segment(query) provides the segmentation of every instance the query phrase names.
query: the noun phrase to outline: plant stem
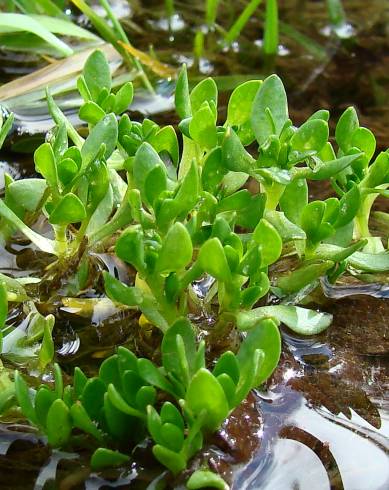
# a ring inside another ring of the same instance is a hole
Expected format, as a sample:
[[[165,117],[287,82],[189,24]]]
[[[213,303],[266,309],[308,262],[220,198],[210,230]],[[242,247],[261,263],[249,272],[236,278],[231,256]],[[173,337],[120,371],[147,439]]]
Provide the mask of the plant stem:
[[[165,0],[165,6],[166,14],[169,20],[174,14],[175,10],[174,4],[174,0]]]
[[[365,238],[371,236],[369,228],[369,219],[372,206],[375,200],[380,194],[370,194],[366,196],[362,204],[359,209],[357,214],[355,218],[355,225],[354,234],[356,239]]]
[[[219,0],[206,0],[206,22],[209,27],[212,27],[215,23],[216,19]]]
[[[262,0],[251,0],[227,33],[224,39],[226,44],[229,45],[238,37],[241,31],[254,13],[256,9],[260,4]]]
[[[270,56],[275,56],[278,51],[279,38],[278,15],[278,9],[277,0],[267,0],[266,7],[265,23],[264,38],[263,47],[265,55]]]
[[[111,21],[115,31],[120,40],[127,44],[132,45],[131,44],[119,21],[113,12],[107,0],[99,0],[106,12],[108,17]],[[151,84],[148,78],[143,69],[143,67],[139,61],[139,60],[132,56],[131,60],[133,64],[137,69],[141,77],[146,88],[153,94],[155,93],[154,89]],[[130,58],[127,52],[126,56]]]
[[[262,183],[261,185],[265,191],[267,199],[266,200],[266,204],[265,209],[268,211],[272,211],[276,209],[279,203],[279,201],[285,189],[285,185],[274,182],[273,181],[270,185]]]
[[[58,255],[64,255],[66,251],[67,247],[67,236],[66,238],[67,225],[55,225],[57,226],[53,226],[55,234],[56,248]]]

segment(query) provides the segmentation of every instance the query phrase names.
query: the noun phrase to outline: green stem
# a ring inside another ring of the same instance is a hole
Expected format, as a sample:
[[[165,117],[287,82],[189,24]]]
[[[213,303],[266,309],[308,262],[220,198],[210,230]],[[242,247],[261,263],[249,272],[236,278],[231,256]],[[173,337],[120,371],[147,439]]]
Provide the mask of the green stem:
[[[130,206],[126,197],[125,196],[119,208],[111,220],[89,237],[90,244],[94,244],[102,240],[108,236],[111,236],[119,229],[124,227],[129,224],[132,220],[131,206]]]
[[[164,278],[157,274],[152,274],[146,277],[146,282],[149,287],[159,306],[160,312],[170,326],[176,319],[179,315],[175,304],[168,302],[164,293]]]
[[[113,12],[107,0],[99,0],[101,4],[105,10],[109,19],[110,19],[118,37],[125,43],[131,45],[131,44],[119,21]],[[150,93],[155,94],[154,88],[152,86],[148,78],[143,69],[143,67],[139,61],[134,57],[130,58],[133,64],[136,67],[145,86],[150,92]]]
[[[268,211],[272,211],[276,209],[279,203],[279,201],[285,189],[285,185],[274,182],[273,181],[270,185],[266,184],[261,184],[266,194],[267,199],[266,200],[266,204],[265,209]]]
[[[65,255],[67,248],[67,238],[66,234],[67,230],[67,225],[55,225],[57,226],[53,226],[55,234],[55,238],[56,244],[55,244],[58,255]]]
[[[263,45],[264,53],[269,56],[275,56],[278,51],[279,38],[278,17],[278,11],[277,0],[267,0],[266,6],[265,25],[264,40]]]
[[[249,3],[227,33],[225,37],[225,41],[227,45],[230,45],[239,35],[241,31],[254,13],[257,8],[260,4],[262,0],[251,0]]]

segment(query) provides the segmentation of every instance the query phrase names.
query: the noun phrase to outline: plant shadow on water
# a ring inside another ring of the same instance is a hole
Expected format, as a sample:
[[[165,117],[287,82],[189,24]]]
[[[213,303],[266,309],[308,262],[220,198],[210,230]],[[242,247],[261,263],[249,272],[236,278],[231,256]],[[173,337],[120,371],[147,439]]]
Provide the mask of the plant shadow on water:
[[[334,314],[334,322],[330,329],[314,339],[300,338],[285,329],[283,333],[284,347],[281,363],[264,391],[251,396],[230,417],[193,464],[205,459],[231,481],[234,489],[321,489],[382,490],[389,487],[389,401],[388,397],[389,305],[378,293],[373,296],[368,284],[365,291],[357,290],[358,295],[327,302],[326,309]],[[360,22],[358,38],[343,42],[329,38],[326,60],[319,62],[292,41],[285,40],[285,55],[278,58],[277,69],[288,85],[295,117],[299,121],[319,106],[331,108],[336,117],[345,106],[353,103],[360,109],[362,122],[372,128],[381,144],[387,139],[388,109],[388,42],[385,33],[384,1],[369,2],[369,12],[365,12],[366,3],[357,0],[350,2],[350,18]],[[82,453],[50,452],[41,437],[16,421],[11,425],[0,429],[0,489],[55,489],[144,488],[163,470],[149,465],[147,447],[136,448],[137,465],[90,475],[87,456]],[[95,372],[101,360],[112,352],[115,345],[126,341],[137,324],[135,317],[114,308],[92,294],[87,298],[71,301],[53,299],[41,305],[44,315],[55,311],[61,335],[56,338],[57,355],[66,371],[76,364],[91,373]],[[156,2],[146,2],[150,8],[135,12],[134,20],[140,27],[140,33],[134,35],[134,44],[141,49],[147,49],[149,44],[162,47],[160,55],[162,60],[174,64],[191,61],[193,15],[186,4],[183,13],[185,29],[176,31],[168,43],[164,23],[148,21]],[[259,48],[256,52],[249,41],[258,37],[254,23],[249,26],[239,46],[222,55],[210,52],[207,60],[193,60],[193,73],[198,70],[210,75],[223,75],[227,73],[254,74],[258,72]],[[28,264],[29,269],[39,268],[40,256],[30,249],[23,249],[18,266],[12,253],[2,256],[1,272],[13,271],[16,276]],[[324,24],[314,2],[308,2],[308,10],[319,26]],[[299,2],[285,1],[285,19],[296,17],[293,10]],[[156,121],[172,120],[172,114],[164,111]],[[179,46],[184,58],[174,57]],[[317,38],[313,25],[306,30]],[[25,166],[21,165],[18,174],[25,175]],[[149,337],[142,347],[152,344]],[[356,293],[351,285],[347,294]],[[99,257],[107,263],[108,257]],[[38,262],[34,266],[31,256]]]

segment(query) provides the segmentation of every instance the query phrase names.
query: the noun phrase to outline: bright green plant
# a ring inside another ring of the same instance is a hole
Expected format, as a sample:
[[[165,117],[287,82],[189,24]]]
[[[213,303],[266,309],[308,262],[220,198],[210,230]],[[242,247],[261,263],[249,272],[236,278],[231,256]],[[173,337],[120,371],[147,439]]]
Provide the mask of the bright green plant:
[[[78,429],[93,437],[100,446],[92,456],[91,463],[93,469],[122,464],[129,460],[128,456],[112,449],[117,441],[136,443],[147,434],[154,440],[153,453],[158,461],[176,475],[185,469],[190,459],[201,449],[205,436],[217,430],[228,415],[247,395],[252,388],[261,384],[268,378],[278,363],[280,352],[280,337],[276,324],[271,320],[262,320],[251,331],[242,343],[236,355],[229,351],[223,353],[211,371],[205,368],[205,344],[202,340],[197,346],[193,327],[186,319],[176,321],[165,334],[161,345],[162,367],[158,367],[147,359],[137,357],[127,349],[120,347],[117,352],[102,363],[97,377],[88,379],[79,368],[75,370],[73,386],[64,387],[60,368],[56,365],[54,370],[55,382],[53,389],[43,385],[35,391],[30,390],[21,375],[16,371],[14,388],[17,401],[24,415],[47,435],[49,444],[55,447],[66,447],[71,441],[73,429]],[[191,479],[203,476],[205,485],[209,479],[218,478],[208,471]],[[157,401],[162,395],[172,397],[176,402],[165,401],[161,404]]]
[[[266,381],[276,367],[280,353],[279,322],[300,334],[315,335],[329,326],[332,316],[298,306],[324,275],[334,282],[342,273],[368,272],[377,273],[389,270],[389,257],[379,237],[370,237],[367,219],[376,196],[387,196],[388,151],[375,157],[375,138],[369,130],[360,127],[354,109],[347,109],[340,119],[335,132],[337,151],[329,141],[328,111],[319,110],[298,128],[290,121],[286,94],[281,80],[274,74],[263,81],[251,80],[236,88],[229,99],[226,122],[220,123],[218,115],[218,90],[213,79],[204,79],[190,91],[185,66],[178,77],[175,98],[182,141],[172,126],[160,126],[147,118],[139,123],[122,114],[134,96],[131,83],[114,92],[107,60],[98,50],[90,56],[77,83],[84,101],[79,115],[88,125],[88,135],[84,141],[48,94],[49,107],[56,125],[34,155],[36,169],[43,177],[13,182],[7,175],[4,199],[0,201],[1,231],[5,241],[20,231],[40,249],[57,257],[41,278],[12,279],[0,276],[0,326],[3,354],[33,345],[42,370],[50,363],[54,352],[52,337],[53,318],[38,315],[28,294],[29,282],[50,280],[52,274],[71,276],[79,268],[66,293],[87,289],[88,263],[95,251],[112,250],[134,273],[134,281],[125,284],[106,271],[102,272],[106,295],[118,306],[139,311],[139,324],[158,328],[163,336],[160,349],[161,367],[122,348],[102,363],[98,376],[89,379],[77,368],[72,386],[63,387],[60,369],[56,366],[54,390],[45,385],[31,391],[19,373],[15,377],[14,391],[23,414],[46,435],[51,446],[64,447],[72,443],[75,428],[95,438],[97,448],[90,461],[93,469],[127,462],[129,456],[118,452],[115,441],[136,443],[146,436],[152,437],[154,457],[174,474],[180,473],[203,444],[204,437],[218,429],[230,412],[245,398],[250,390]],[[204,312],[215,321],[207,337],[211,345],[233,328],[244,337],[238,353],[224,352],[211,370],[204,360],[205,346],[188,320],[190,312]],[[17,329],[6,325],[7,302],[23,302],[30,307],[27,335],[17,340]],[[330,180],[338,196],[309,202],[309,182]],[[222,489],[223,482],[203,467],[188,482],[189,489],[212,483]],[[272,269],[286,255],[294,258],[294,266],[289,273],[273,276]],[[39,234],[31,228],[38,217],[45,218],[52,227],[53,239]],[[259,306],[270,290],[280,298],[280,304]],[[13,388],[5,376],[6,395],[0,406],[9,407]],[[0,137],[4,141],[13,117],[4,124]],[[205,281],[208,285],[201,298],[195,291]],[[247,190],[254,182],[260,191]]]

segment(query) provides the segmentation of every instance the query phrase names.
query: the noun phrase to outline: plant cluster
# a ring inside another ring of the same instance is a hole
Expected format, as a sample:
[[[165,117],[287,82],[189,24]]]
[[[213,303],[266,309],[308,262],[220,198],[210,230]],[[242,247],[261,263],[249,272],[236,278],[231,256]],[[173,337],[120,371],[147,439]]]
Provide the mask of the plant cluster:
[[[140,311],[139,324],[158,328],[163,336],[160,348],[161,366],[139,357],[122,347],[102,363],[98,376],[88,379],[77,367],[72,385],[64,387],[59,366],[55,368],[54,390],[45,385],[31,391],[19,373],[15,374],[14,393],[24,416],[47,435],[49,444],[58,447],[69,445],[77,428],[95,439],[99,447],[91,458],[93,468],[126,462],[129,442],[135,444],[147,436],[153,441],[153,456],[176,475],[186,468],[191,457],[202,447],[205,435],[217,430],[231,411],[246,397],[249,391],[265,382],[277,365],[281,350],[278,323],[282,323],[300,334],[316,334],[329,326],[332,316],[298,306],[318,284],[322,276],[334,281],[343,274],[379,273],[389,270],[389,254],[384,250],[381,239],[370,235],[368,219],[375,197],[387,196],[389,181],[389,152],[382,152],[375,158],[375,138],[369,130],[360,126],[355,111],[347,108],[336,126],[337,151],[329,140],[328,111],[320,110],[297,128],[289,118],[287,99],[282,82],[276,75],[238,85],[229,99],[225,124],[218,122],[218,89],[213,79],[205,79],[190,91],[185,66],[178,77],[175,96],[182,142],[172,126],[161,127],[151,120],[132,121],[127,114],[120,116],[132,101],[133,89],[130,82],[117,91],[113,90],[108,62],[99,50],[89,57],[77,85],[84,100],[79,117],[88,123],[89,134],[84,141],[48,95],[48,104],[56,126],[34,154],[36,170],[43,177],[13,182],[7,175],[4,199],[0,201],[0,230],[4,241],[21,232],[39,249],[56,257],[42,277],[17,279],[2,276],[0,288],[0,318],[3,346],[14,330],[6,326],[7,301],[33,303],[28,287],[29,282],[45,282],[54,272],[65,274],[74,271],[73,294],[78,295],[88,287],[91,253],[113,247],[117,257],[134,270],[134,282],[125,284],[105,271],[103,275],[106,295],[121,307]],[[232,329],[245,334],[238,353],[224,352],[211,369],[205,362],[205,343],[198,340],[199,329],[189,322],[190,313],[203,309],[216,320],[208,336],[210,347]],[[52,340],[53,318],[37,317],[24,342],[43,341],[38,356],[43,370],[55,355]],[[309,202],[308,181],[330,182],[337,196]],[[225,484],[206,469],[195,473],[187,486],[197,488],[213,483],[220,488]],[[293,270],[273,277],[272,268],[283,257],[294,258]],[[39,217],[51,225],[50,236],[37,233],[32,227]],[[210,285],[201,301],[196,294],[196,285],[207,279]],[[270,291],[278,300],[278,304],[261,305]],[[5,406],[9,406],[12,391],[8,388]]]
[[[271,319],[263,320],[247,335],[236,355],[229,351],[224,352],[210,372],[205,366],[205,341],[196,344],[195,332],[189,321],[182,319],[176,321],[165,334],[161,345],[162,367],[158,367],[146,358],[138,358],[126,348],[119,347],[116,354],[108,358],[101,364],[98,376],[88,379],[78,367],[75,371],[73,385],[64,387],[60,367],[55,365],[55,383],[53,389],[44,384],[31,394],[26,383],[19,373],[15,372],[15,389],[17,401],[24,415],[35,425],[47,434],[48,442],[54,447],[66,447],[70,442],[73,429],[78,429],[93,437],[100,447],[95,451],[91,459],[92,469],[121,464],[130,458],[125,454],[107,449],[106,445],[127,447],[130,441],[135,445],[147,436],[153,440],[153,453],[157,460],[176,475],[185,469],[189,460],[202,448],[204,436],[217,430],[227,416],[248,394],[251,389],[265,381],[277,363],[280,352],[279,330]]]

